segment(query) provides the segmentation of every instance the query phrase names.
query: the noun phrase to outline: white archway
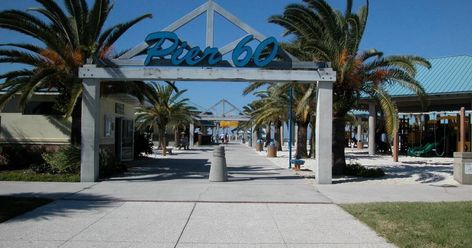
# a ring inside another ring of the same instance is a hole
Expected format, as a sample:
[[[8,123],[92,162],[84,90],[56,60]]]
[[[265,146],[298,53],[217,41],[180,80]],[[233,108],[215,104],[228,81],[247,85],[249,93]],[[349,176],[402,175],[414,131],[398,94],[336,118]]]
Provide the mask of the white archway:
[[[315,168],[316,182],[320,184],[330,184],[332,179],[332,91],[333,83],[336,79],[336,73],[325,63],[301,62],[283,50],[279,51],[279,56],[284,58],[284,61],[276,61],[265,68],[200,66],[189,67],[185,66],[169,66],[168,59],[163,58],[149,65],[145,65],[144,61],[134,58],[144,53],[153,45],[143,42],[120,57],[99,65],[87,64],[80,68],[79,77],[83,79],[82,116],[81,182],[97,181],[98,177],[99,161],[99,137],[100,81],[146,81],[153,80],[186,81],[219,81],[242,82],[260,82],[283,83],[291,82],[302,83],[317,83],[318,88],[317,95],[316,134],[316,152],[317,160]],[[207,13],[207,46],[213,46],[213,17],[215,11],[234,24],[250,34],[257,40],[261,41],[266,38],[217,4],[210,0],[166,28],[164,31],[173,31],[189,22],[205,12]],[[222,55],[231,52],[242,39],[238,39],[219,50]]]

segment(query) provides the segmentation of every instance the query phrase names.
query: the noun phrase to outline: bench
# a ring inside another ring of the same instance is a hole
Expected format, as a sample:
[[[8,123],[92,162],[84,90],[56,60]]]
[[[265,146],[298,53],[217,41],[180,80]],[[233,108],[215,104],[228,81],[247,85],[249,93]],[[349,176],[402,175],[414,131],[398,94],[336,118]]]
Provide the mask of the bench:
[[[292,159],[291,161],[291,165],[292,164],[294,165],[293,169],[297,171],[301,170],[300,169],[300,166],[304,164],[305,162],[304,160],[298,159]]]

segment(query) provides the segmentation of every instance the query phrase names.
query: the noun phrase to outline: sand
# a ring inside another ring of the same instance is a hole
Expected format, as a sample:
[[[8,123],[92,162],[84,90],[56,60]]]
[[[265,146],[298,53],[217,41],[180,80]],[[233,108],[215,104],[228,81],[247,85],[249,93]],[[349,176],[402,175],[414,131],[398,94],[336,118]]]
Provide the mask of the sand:
[[[453,158],[441,157],[419,157],[399,156],[399,162],[393,162],[391,155],[379,155],[369,156],[367,149],[359,151],[356,149],[346,148],[346,163],[358,163],[365,166],[373,168],[380,168],[384,169],[386,176],[379,178],[340,177],[333,178],[333,183],[368,184],[412,184],[447,185],[456,185],[460,184],[453,179]],[[279,151],[276,158],[267,158],[275,164],[282,168],[288,168],[288,149],[284,146],[283,151]],[[315,163],[315,159],[304,159],[306,164],[302,166],[302,170],[297,174],[313,179],[313,170]],[[258,153],[262,156],[267,156],[266,150]]]

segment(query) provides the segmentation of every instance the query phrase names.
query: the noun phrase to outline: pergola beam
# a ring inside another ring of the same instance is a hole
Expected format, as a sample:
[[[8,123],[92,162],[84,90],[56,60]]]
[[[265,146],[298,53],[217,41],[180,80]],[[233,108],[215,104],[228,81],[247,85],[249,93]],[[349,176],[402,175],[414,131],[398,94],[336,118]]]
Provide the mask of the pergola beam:
[[[318,81],[334,81],[336,77],[335,72],[330,69],[308,70],[277,70],[238,68],[197,68],[175,67],[177,68],[167,67],[111,68],[104,68],[87,66],[79,68],[79,74],[80,78],[97,79],[111,81],[129,81],[152,80],[198,81],[223,81],[256,82],[288,82],[311,83]]]
[[[226,117],[220,116],[199,116],[198,120],[209,121],[250,121],[250,119],[249,117],[231,116],[224,116]]]

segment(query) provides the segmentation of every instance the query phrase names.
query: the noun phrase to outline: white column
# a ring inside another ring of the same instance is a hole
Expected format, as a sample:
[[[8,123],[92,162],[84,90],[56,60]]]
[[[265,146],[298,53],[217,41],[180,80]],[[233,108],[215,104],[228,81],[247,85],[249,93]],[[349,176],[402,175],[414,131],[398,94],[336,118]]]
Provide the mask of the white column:
[[[100,124],[99,126],[100,118],[100,81],[95,79],[84,79],[83,83],[82,104],[81,131],[81,182],[96,182],[99,176],[99,154]]]
[[[369,110],[368,133],[369,137],[368,144],[368,149],[369,155],[375,155],[376,145],[375,139],[376,121],[376,115],[375,102],[371,102],[370,104],[369,102]]]
[[[298,126],[296,122],[294,120],[294,133],[292,137],[293,137],[293,146],[294,144],[296,148],[297,147],[298,137]]]
[[[281,143],[280,146],[283,147],[284,143],[284,124],[282,123],[280,130]]]
[[[333,118],[332,109],[333,99],[332,92],[333,82],[318,81],[317,103],[316,126],[315,132],[316,138],[315,142],[316,162],[315,169],[316,183],[321,184],[332,184],[332,141],[333,135],[332,131],[333,125]]]
[[[360,117],[358,118],[357,133],[357,140],[358,142],[362,142],[363,141],[362,138],[362,127],[361,122],[362,124],[362,118]]]
[[[195,130],[194,123],[192,122],[190,123],[189,132],[189,147],[193,147],[194,145],[194,134]]]

